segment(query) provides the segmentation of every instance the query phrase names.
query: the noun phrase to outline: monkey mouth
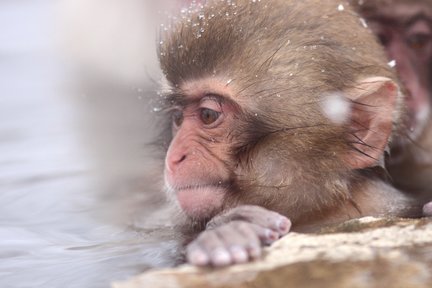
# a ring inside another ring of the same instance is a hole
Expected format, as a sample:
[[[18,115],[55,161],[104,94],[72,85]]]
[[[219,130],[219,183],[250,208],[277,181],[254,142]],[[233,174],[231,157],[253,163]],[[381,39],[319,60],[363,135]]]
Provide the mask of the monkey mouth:
[[[229,186],[229,182],[224,182],[220,181],[216,183],[202,184],[187,185],[178,187],[174,187],[174,189],[176,192],[184,190],[198,190],[206,188],[213,189],[225,189]]]
[[[203,219],[209,217],[215,210],[219,210],[222,206],[229,183],[223,182],[218,182],[217,184],[209,183],[211,184],[187,185],[174,188],[178,204],[184,213],[189,217],[197,219]]]

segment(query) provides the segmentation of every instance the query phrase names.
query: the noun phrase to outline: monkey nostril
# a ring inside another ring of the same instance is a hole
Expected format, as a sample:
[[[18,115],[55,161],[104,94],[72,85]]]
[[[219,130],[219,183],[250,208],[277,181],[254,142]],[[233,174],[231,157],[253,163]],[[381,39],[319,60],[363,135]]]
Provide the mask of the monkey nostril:
[[[178,164],[182,162],[186,159],[186,155],[182,155],[178,161],[177,160],[177,164]]]
[[[178,157],[175,157],[171,158],[171,163],[170,163],[172,167],[174,167],[182,163],[186,158],[187,157],[186,154],[181,154],[183,155],[178,155]]]
[[[175,172],[179,167],[179,166],[186,158],[187,157],[186,154],[183,154],[183,155],[176,157],[167,157],[166,160],[166,166],[167,170],[171,173],[175,173]]]

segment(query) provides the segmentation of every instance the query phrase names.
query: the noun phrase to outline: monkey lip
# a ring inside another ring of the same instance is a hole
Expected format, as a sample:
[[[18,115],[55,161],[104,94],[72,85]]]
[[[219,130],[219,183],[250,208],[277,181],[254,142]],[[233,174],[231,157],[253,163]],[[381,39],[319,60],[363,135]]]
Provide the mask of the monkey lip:
[[[176,187],[174,188],[176,191],[187,190],[199,190],[205,188],[222,189],[226,189],[226,187],[230,184],[227,182],[219,182],[216,184],[202,184],[188,185]]]
[[[209,184],[193,185],[189,185],[178,187],[174,189],[176,193],[177,199],[182,209],[189,217],[201,219],[207,217],[214,211],[218,209],[222,206],[224,196],[226,192],[228,183],[220,183],[216,184]]]

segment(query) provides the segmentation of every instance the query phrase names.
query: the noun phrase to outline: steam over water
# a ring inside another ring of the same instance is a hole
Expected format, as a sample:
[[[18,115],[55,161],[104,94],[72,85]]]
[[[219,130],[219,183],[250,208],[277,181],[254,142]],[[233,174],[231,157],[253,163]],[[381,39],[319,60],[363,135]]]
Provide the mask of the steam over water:
[[[111,281],[124,279],[150,267],[173,265],[171,257],[175,252],[176,244],[171,238],[171,230],[168,225],[160,227],[143,227],[139,230],[132,230],[120,225],[116,226],[95,216],[101,208],[93,173],[75,121],[79,111],[73,100],[62,92],[68,81],[61,63],[53,50],[53,1],[35,0],[11,0],[0,2],[0,287],[16,288],[33,287],[107,287]],[[159,232],[153,237],[154,228]]]

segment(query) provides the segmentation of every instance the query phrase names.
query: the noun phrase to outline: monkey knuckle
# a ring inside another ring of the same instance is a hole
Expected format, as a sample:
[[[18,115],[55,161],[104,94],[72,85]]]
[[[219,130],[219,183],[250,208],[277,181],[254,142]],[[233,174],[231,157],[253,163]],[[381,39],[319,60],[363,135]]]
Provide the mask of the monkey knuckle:
[[[222,225],[214,230],[219,236],[223,237],[225,235],[229,235],[233,233],[235,233],[235,228],[232,224],[231,226],[228,222],[228,224]]]
[[[241,213],[252,211],[254,206],[252,205],[242,205],[240,206],[239,206],[233,209],[234,212],[237,213]]]
[[[233,228],[241,232],[251,232],[253,230],[251,226],[251,223],[249,223],[245,221],[234,221],[230,224],[234,227]]]
[[[281,217],[282,215],[276,212],[267,209],[263,207],[252,205],[245,205],[241,207],[241,209],[237,211],[237,216],[232,218],[235,218],[236,220],[240,220],[252,223],[257,223],[270,222],[275,219]]]
[[[198,243],[201,244],[206,243],[217,237],[214,231],[214,230],[208,230],[201,232],[196,239],[197,245]]]

